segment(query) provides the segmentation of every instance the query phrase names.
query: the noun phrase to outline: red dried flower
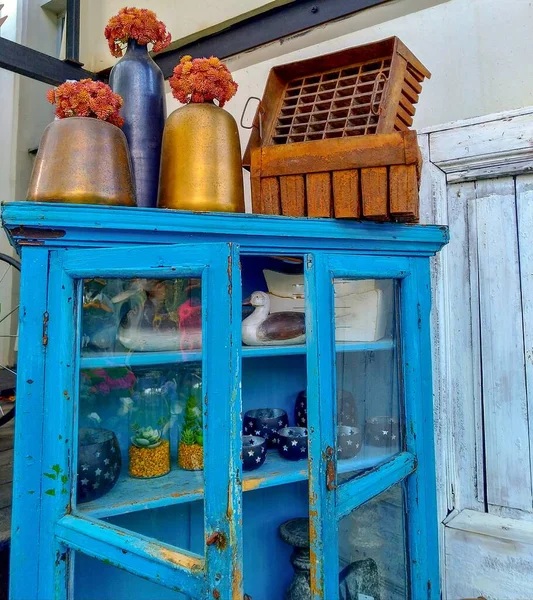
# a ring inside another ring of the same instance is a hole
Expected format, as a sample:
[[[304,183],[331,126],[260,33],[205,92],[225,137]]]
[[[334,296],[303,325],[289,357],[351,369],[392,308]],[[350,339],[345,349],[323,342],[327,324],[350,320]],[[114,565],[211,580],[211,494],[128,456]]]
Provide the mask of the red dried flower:
[[[191,56],[184,56],[178,65],[174,68],[173,75],[169,80],[173,95],[178,101],[184,104],[189,102],[196,103],[211,102],[216,99],[221,107],[234,96],[238,88],[228,68],[216,57],[191,59]]]
[[[121,128],[125,120],[119,114],[123,101],[121,96],[113,92],[107,84],[89,79],[84,79],[79,81],[68,81],[55,88],[48,90],[47,99],[50,103],[56,105],[55,115],[61,119],[71,117],[91,117],[106,121]]]
[[[158,20],[156,14],[150,10],[125,7],[120,9],[119,13],[110,19],[104,31],[112,55],[116,57],[121,57],[127,44],[128,39],[134,39],[141,45],[153,44],[153,51],[158,52],[164,49],[170,44],[171,36],[164,23]]]

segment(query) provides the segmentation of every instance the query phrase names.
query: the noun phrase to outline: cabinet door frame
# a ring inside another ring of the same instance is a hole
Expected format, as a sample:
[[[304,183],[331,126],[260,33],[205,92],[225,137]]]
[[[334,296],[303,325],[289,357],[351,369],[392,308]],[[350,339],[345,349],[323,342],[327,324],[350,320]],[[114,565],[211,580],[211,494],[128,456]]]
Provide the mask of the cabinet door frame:
[[[438,558],[435,465],[433,446],[432,396],[429,322],[430,314],[430,283],[429,260],[422,258],[386,257],[367,255],[312,253],[305,264],[310,305],[307,310],[308,345],[308,419],[317,428],[310,436],[310,454],[312,458],[310,470],[310,525],[313,600],[338,598],[338,545],[337,522],[352,510],[399,482],[405,481],[407,520],[407,565],[411,598],[433,600],[440,597]],[[359,279],[396,279],[400,281],[400,301],[401,361],[403,385],[403,407],[405,414],[405,451],[338,488],[334,479],[336,467],[334,417],[336,413],[335,376],[335,357],[335,343],[333,319],[333,277],[351,277]]]
[[[238,248],[232,243],[201,243],[92,249],[52,250],[49,255],[48,301],[46,322],[47,352],[45,366],[44,413],[39,529],[40,542],[36,560],[39,566],[37,590],[20,582],[16,586],[18,596],[61,599],[71,598],[72,576],[72,551],[76,550],[173,589],[186,591],[193,598],[203,599],[206,595],[218,593],[221,599],[242,599],[240,569],[242,564],[240,470],[240,314],[241,310],[240,277],[238,271]],[[75,484],[77,387],[80,360],[81,310],[82,279],[96,277],[141,278],[202,277],[203,328],[206,334],[203,342],[204,397],[209,396],[209,420],[217,423],[216,438],[206,435],[204,449],[204,469],[212,475],[204,483],[204,517],[205,553],[202,557],[78,514],[72,508],[72,496]],[[227,465],[226,469],[217,468],[222,464]]]

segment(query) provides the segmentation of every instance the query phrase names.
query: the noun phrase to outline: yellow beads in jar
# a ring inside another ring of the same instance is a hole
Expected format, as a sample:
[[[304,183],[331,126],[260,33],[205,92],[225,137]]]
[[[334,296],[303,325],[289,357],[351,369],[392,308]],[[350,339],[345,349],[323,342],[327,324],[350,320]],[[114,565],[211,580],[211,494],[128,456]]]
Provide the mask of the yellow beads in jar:
[[[158,477],[167,474],[170,470],[170,445],[168,440],[162,440],[158,446],[152,448],[138,447],[132,444],[129,449],[129,472],[130,476],[140,478],[149,478]]]

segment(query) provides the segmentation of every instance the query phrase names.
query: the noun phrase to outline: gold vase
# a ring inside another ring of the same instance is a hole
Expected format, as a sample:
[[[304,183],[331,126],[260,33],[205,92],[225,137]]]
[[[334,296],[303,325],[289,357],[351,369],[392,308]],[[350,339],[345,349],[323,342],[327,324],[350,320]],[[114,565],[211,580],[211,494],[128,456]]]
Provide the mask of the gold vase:
[[[53,202],[64,202],[80,204],[102,204],[126,206],[136,206],[135,193],[126,138],[122,131],[114,125],[94,118],[72,117],[54,121],[46,127],[41,140],[30,182],[27,199],[32,201]]]
[[[175,111],[167,118],[163,138],[158,207],[197,211],[234,212],[244,212],[244,199],[240,143],[237,125],[232,116],[221,108],[209,103],[201,104],[192,103]]]

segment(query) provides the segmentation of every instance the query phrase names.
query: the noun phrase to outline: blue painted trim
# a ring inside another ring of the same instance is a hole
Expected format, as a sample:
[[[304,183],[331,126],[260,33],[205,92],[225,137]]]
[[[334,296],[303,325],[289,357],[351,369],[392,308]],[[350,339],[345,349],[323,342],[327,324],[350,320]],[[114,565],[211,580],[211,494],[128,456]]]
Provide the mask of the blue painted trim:
[[[152,481],[139,480],[126,476],[121,477],[115,487],[102,498],[78,506],[74,512],[79,515],[94,518],[104,518],[142,510],[192,502],[203,498],[203,484],[197,480],[192,481],[187,473],[181,470],[173,470],[167,475]],[[292,462],[280,457],[277,450],[269,450],[264,465],[258,470],[243,473],[242,482],[243,492],[284,485],[309,479],[309,472],[307,461]],[[382,464],[388,457],[385,452],[371,457],[362,458],[358,456],[353,459],[338,462],[338,472],[343,473],[367,470]]]
[[[41,514],[42,450],[44,415],[45,359],[46,348],[43,344],[43,319],[47,309],[48,277],[48,250],[44,248],[24,248],[23,255],[20,294],[18,363],[19,367],[17,381],[17,416],[15,422],[15,432],[14,445],[17,450],[14,454],[11,554],[17,560],[11,559],[10,596],[11,600],[21,600],[38,597],[40,518]]]
[[[373,256],[362,256],[328,255],[328,266],[332,278],[340,278],[344,277],[348,278],[367,279],[401,279],[409,275],[410,271],[410,264],[408,258],[397,257],[397,258]]]
[[[432,255],[448,241],[447,227],[386,223],[360,222],[343,220],[295,218],[244,214],[214,213],[195,213],[184,211],[81,205],[10,202],[2,206],[2,220],[16,244],[27,242],[58,246],[97,246],[141,243],[148,244],[184,243],[197,241],[210,242],[232,241],[241,245],[241,251],[267,253],[278,250],[306,253],[309,249],[365,251],[381,254],[413,254]],[[40,234],[39,229],[53,232]]]
[[[93,520],[71,516],[65,516],[56,524],[55,531],[57,539],[69,549],[78,551],[116,567],[123,569],[145,579],[180,592],[186,592],[196,598],[204,598],[206,593],[203,570],[204,566],[202,557],[165,544],[156,543],[153,539],[138,534],[134,534],[122,528]]]
[[[337,502],[336,515],[338,520],[349,514],[362,504],[385,491],[395,484],[402,480],[410,474],[416,469],[416,460],[414,456],[407,452],[403,452],[387,462],[372,470],[343,484],[337,491]]]
[[[331,317],[334,313],[333,304],[333,286],[328,272],[326,256],[321,253],[309,254],[305,262],[306,320],[308,354],[307,363],[307,405],[309,429],[309,497],[311,580],[312,600],[333,600],[338,597],[338,535],[335,516],[336,491],[327,489],[327,458],[336,463],[335,439],[333,416],[336,412],[335,381],[335,345]]]
[[[417,456],[417,471],[406,480],[407,500],[407,528],[409,544],[409,560],[412,597],[417,600],[438,600],[440,596],[439,561],[434,444],[430,322],[431,290],[429,261],[411,260],[413,276],[405,279],[402,288],[402,332],[405,391],[406,448]]]
[[[149,352],[105,354],[101,352],[82,356],[80,364],[82,369],[123,366],[146,366],[200,361],[202,356],[201,350],[196,352]],[[306,354],[307,350],[306,345],[298,345],[294,346],[263,346],[251,347],[243,346],[241,350],[242,358],[274,357]],[[336,348],[337,353],[376,351],[393,349],[394,345],[393,339],[383,339],[375,342],[355,342],[337,343]]]
[[[62,261],[64,250],[50,252],[49,290],[50,296],[48,307],[49,318],[44,412],[41,506],[41,529],[39,549],[39,599],[67,600],[70,565],[67,550],[55,537],[55,523],[71,511],[72,482],[76,478],[72,455],[76,412],[76,392],[78,368],[75,322],[72,317],[77,311],[81,298],[76,295],[74,282],[63,270]]]
[[[228,244],[212,253],[206,270],[203,300],[203,315],[205,324],[206,340],[203,350],[204,410],[204,470],[205,476],[204,519],[206,540],[215,534],[223,535],[223,541],[206,546],[207,588],[211,594],[219,593],[221,599],[242,598],[242,502],[240,489],[241,475],[241,426],[240,354],[241,340],[240,325],[242,310],[242,295],[240,283],[238,250],[233,244]]]

